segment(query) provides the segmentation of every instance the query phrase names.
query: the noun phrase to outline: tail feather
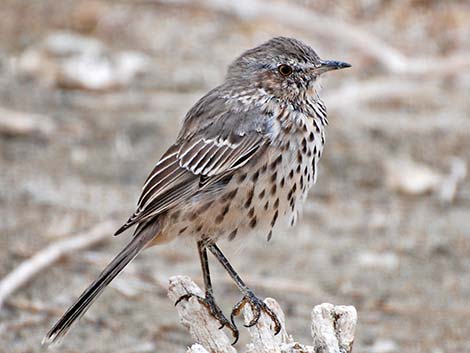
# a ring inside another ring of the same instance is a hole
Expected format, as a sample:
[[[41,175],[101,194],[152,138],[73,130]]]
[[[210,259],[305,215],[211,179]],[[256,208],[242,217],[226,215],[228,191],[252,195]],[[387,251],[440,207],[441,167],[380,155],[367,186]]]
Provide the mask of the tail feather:
[[[67,334],[73,323],[82,317],[92,304],[99,296],[103,290],[125,267],[125,266],[135,258],[155,236],[155,231],[144,231],[132,238],[128,245],[110,262],[95,281],[87,288],[51,329],[42,340],[42,344],[48,345],[57,342]]]

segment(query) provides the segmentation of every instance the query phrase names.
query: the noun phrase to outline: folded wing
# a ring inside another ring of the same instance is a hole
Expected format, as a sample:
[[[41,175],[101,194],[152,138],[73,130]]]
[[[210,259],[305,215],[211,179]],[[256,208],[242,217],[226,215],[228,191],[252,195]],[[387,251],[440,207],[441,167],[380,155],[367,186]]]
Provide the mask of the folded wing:
[[[162,157],[154,168],[144,184],[141,195],[138,202],[137,209],[129,219],[115,234],[119,234],[135,224],[147,221],[171,208],[176,207],[183,203],[187,202],[190,198],[221,179],[249,162],[265,144],[266,138],[258,133],[252,133],[244,136],[240,136],[236,142],[229,139],[196,137],[180,144],[173,145]]]

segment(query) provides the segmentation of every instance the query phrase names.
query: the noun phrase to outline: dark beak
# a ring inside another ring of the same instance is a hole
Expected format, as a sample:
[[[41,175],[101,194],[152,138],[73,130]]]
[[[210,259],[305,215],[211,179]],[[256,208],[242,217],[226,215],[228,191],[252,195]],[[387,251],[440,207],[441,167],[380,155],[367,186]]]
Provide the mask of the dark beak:
[[[330,71],[335,70],[351,67],[351,65],[347,63],[339,61],[327,60],[320,60],[320,64],[316,69],[316,71],[320,74]]]

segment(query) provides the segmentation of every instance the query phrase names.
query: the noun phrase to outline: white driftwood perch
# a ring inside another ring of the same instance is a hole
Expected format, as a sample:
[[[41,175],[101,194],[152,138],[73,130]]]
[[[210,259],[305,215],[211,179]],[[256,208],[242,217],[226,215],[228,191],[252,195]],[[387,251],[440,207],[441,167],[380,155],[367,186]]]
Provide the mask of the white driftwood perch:
[[[247,329],[252,339],[243,352],[250,353],[351,353],[357,317],[356,309],[352,306],[337,306],[327,303],[315,306],[312,312],[312,325],[311,329],[313,340],[313,346],[308,346],[295,342],[291,336],[286,332],[284,314],[278,303],[274,299],[268,298],[264,301],[276,314],[280,321],[282,328],[280,333],[275,336],[272,326],[272,320],[262,312],[260,319],[256,325]],[[187,353],[236,353],[237,351],[231,344],[231,340],[223,330],[219,330],[219,323],[196,298],[192,297],[188,300],[182,300],[176,307],[183,325],[187,327],[194,339],[198,342],[189,348]],[[203,296],[203,292],[188,276],[175,276],[170,279],[168,295],[174,304],[183,295],[191,293]],[[249,323],[253,316],[250,306],[245,306],[243,314],[245,323]]]

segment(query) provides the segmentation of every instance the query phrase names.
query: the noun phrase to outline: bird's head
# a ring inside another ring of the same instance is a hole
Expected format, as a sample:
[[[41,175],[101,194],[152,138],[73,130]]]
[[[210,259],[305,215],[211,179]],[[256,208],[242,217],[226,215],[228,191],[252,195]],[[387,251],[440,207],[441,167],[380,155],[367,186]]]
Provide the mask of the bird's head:
[[[228,80],[239,80],[266,91],[270,95],[282,99],[293,100],[307,96],[316,96],[320,87],[319,79],[322,74],[329,71],[350,67],[351,65],[340,61],[322,60],[311,47],[298,40],[285,37],[276,37],[261,45],[245,52],[230,65],[227,76]]]

